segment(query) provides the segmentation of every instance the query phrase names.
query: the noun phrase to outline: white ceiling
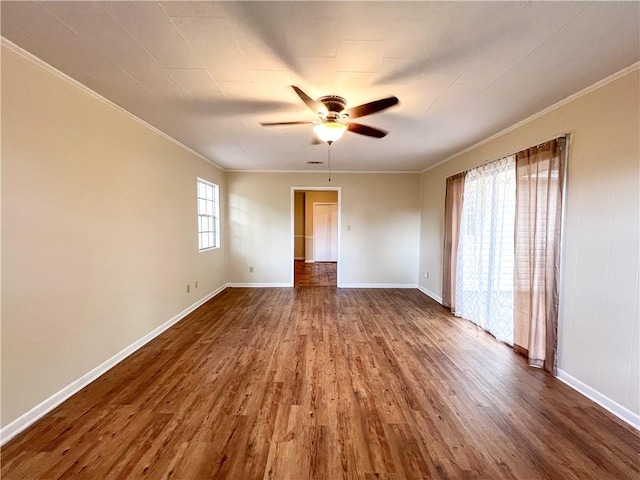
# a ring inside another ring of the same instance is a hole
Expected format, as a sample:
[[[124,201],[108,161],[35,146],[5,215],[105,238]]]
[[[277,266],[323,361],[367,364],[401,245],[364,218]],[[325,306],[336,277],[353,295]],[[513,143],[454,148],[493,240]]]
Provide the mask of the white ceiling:
[[[316,120],[288,85],[297,85],[314,98],[331,93],[346,97],[349,107],[395,94],[401,105],[357,121],[391,132],[381,140],[348,133],[332,147],[332,167],[336,170],[390,171],[419,171],[640,60],[640,2],[139,2],[24,2],[2,1],[1,35],[227,169],[311,170],[306,161],[326,160],[326,146],[311,146],[311,125],[261,128],[259,121]]]

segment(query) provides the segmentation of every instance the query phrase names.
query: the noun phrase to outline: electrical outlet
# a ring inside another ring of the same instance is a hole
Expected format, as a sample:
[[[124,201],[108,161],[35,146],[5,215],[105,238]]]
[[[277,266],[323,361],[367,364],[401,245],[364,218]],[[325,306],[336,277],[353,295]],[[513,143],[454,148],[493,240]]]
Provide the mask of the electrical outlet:
[[[429,279],[429,272],[424,272],[423,276],[425,279]]]
[[[254,268],[253,266],[249,266],[249,273],[254,273]]]
[[[186,292],[189,293],[190,293],[190,284],[187,284],[186,287]]]

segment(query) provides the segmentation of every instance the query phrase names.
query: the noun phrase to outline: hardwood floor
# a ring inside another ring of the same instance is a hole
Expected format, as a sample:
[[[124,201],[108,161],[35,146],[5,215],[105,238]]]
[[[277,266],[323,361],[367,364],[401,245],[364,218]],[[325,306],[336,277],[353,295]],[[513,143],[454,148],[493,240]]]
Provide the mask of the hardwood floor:
[[[324,262],[306,263],[302,260],[296,260],[294,263],[294,282],[295,286],[337,286],[337,263],[333,262]]]
[[[639,479],[640,436],[634,430],[546,373],[527,367],[525,359],[463,319],[452,318],[444,309],[416,290],[351,290],[322,287],[282,289],[228,289],[74,396],[2,449],[2,479],[75,478],[101,479],[146,478],[207,479],[505,479]]]

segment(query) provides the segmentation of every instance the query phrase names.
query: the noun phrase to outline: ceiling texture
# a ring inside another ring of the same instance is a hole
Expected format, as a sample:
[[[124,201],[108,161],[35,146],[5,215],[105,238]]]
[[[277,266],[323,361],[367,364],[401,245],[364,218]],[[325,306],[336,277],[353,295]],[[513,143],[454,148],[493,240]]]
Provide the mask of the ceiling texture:
[[[357,121],[390,132],[383,140],[347,133],[331,147],[332,169],[347,171],[420,171],[493,134],[640,60],[640,2],[155,2],[151,1],[1,2],[1,35],[227,170],[317,170],[327,168],[306,162],[327,160],[327,145],[311,145],[312,125],[261,127],[260,122],[318,120],[289,86],[296,85],[314,98],[330,94],[346,97],[349,107],[395,94],[401,104]]]

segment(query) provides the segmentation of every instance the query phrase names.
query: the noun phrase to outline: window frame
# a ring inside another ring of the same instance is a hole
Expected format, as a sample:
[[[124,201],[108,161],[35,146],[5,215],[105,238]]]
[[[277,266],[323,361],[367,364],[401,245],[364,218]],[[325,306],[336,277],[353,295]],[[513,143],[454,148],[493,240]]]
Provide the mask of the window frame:
[[[220,230],[220,190],[219,185],[204,179],[197,177],[196,186],[197,227],[198,247],[199,253],[217,249],[220,248],[221,239]],[[203,234],[208,234],[213,233],[213,245],[208,245],[203,248]],[[212,188],[212,198],[207,198],[207,194],[205,190],[204,196],[201,196],[201,184],[205,189]],[[212,230],[203,228],[203,219],[207,219],[207,224],[211,226]],[[211,206],[211,214],[207,213],[207,205]],[[204,213],[201,209],[204,204]]]

